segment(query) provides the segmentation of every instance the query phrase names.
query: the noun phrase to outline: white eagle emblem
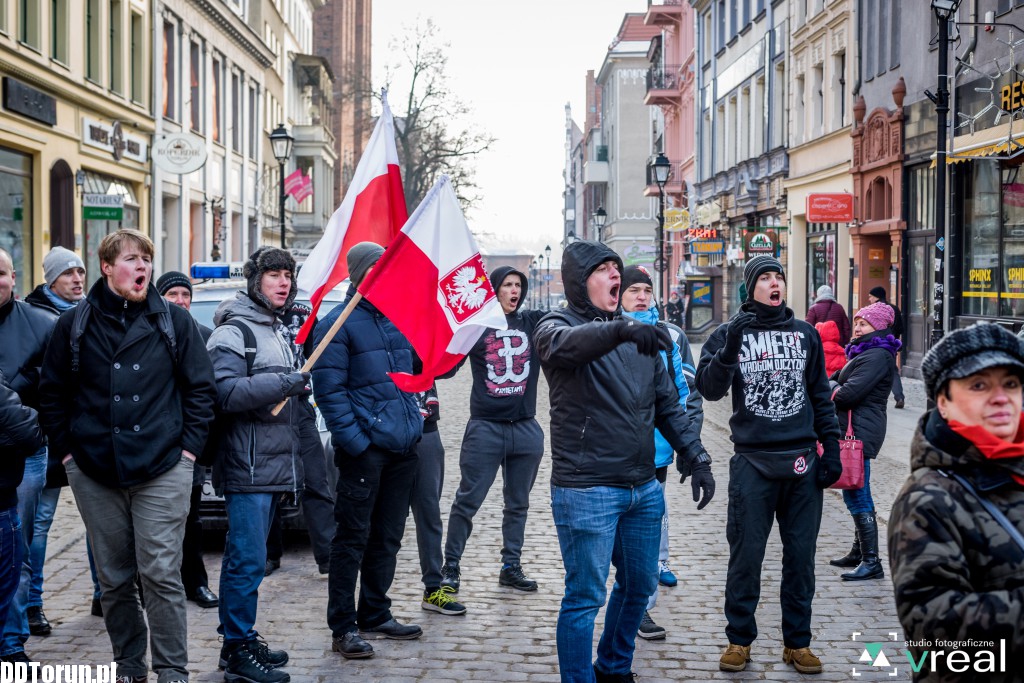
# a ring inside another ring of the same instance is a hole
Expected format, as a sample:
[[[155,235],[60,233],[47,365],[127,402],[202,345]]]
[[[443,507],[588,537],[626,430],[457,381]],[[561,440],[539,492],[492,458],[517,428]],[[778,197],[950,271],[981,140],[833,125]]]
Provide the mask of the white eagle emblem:
[[[473,266],[465,266],[458,269],[454,274],[450,283],[445,285],[447,300],[454,311],[460,315],[466,312],[466,309],[475,310],[481,308],[486,301],[490,292],[486,286],[486,277]]]

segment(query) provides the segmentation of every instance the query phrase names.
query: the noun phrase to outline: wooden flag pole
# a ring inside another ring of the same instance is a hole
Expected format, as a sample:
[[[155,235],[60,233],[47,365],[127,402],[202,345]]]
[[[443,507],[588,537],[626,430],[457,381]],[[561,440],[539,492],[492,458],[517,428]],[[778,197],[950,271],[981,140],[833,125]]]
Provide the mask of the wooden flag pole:
[[[328,344],[331,342],[354,309],[362,299],[362,294],[357,291],[338,318],[329,329],[325,336],[318,345],[311,355],[300,369],[300,372],[309,372],[315,363],[326,349]],[[272,411],[272,416],[277,416],[281,411],[288,401],[290,397],[285,397],[281,402],[276,405]]]

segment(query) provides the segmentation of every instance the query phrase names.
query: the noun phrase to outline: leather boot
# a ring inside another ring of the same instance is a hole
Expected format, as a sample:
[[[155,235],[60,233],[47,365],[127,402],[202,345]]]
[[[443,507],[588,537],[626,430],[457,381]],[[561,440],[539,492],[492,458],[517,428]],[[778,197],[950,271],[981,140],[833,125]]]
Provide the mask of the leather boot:
[[[874,512],[854,515],[858,539],[862,555],[862,561],[853,571],[842,574],[841,578],[846,581],[854,581],[875,579],[884,577],[884,571],[878,555],[878,529]]]
[[[858,566],[862,559],[860,545],[855,532],[855,537],[850,552],[844,556],[830,560],[829,564],[833,566],[845,568],[850,568]]]

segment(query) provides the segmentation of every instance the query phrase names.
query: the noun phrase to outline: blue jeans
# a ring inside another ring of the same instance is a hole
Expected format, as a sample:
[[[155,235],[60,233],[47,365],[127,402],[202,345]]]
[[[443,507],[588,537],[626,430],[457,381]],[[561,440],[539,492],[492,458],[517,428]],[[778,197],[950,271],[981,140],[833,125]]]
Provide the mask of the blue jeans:
[[[219,590],[220,594],[219,615],[225,644],[236,643],[257,638],[257,633],[254,629],[258,600],[258,590],[264,576],[267,554],[266,543],[279,495],[275,493],[225,493],[229,528],[225,541]]]
[[[20,519],[16,507],[0,510],[0,630],[4,627],[10,604],[18,588],[24,556],[24,547],[22,541],[22,531]]]
[[[29,563],[32,569],[30,589],[27,607],[42,607],[43,603],[42,598],[44,577],[43,572],[49,530],[52,524],[61,491],[61,487],[48,487],[43,489],[40,495],[36,511],[32,540],[29,550]]]
[[[847,489],[842,491],[843,499],[851,515],[855,515],[863,513],[873,513],[875,510],[870,488],[870,467],[871,459],[865,457],[864,462],[864,486],[859,489]]]
[[[21,527],[21,554],[22,560],[20,576],[16,592],[10,602],[0,647],[0,656],[6,656],[24,650],[24,644],[30,636],[26,610],[27,610],[32,576],[32,569],[28,550],[31,546],[33,538],[33,525],[40,494],[45,485],[47,462],[47,456],[45,447],[26,459],[24,477],[17,489],[18,500],[17,511],[19,520],[25,520]]]
[[[566,591],[561,604],[556,631],[558,657],[562,682],[595,682],[594,666],[607,674],[628,674],[631,670],[636,635],[650,595],[656,590],[658,578],[657,569],[662,520],[665,509],[663,491],[656,479],[635,488],[606,487],[572,488],[552,486],[552,510],[566,573]],[[604,631],[599,643],[596,664],[592,664],[592,644],[595,619],[607,596],[606,585],[610,563],[616,567],[615,581],[606,611]]]

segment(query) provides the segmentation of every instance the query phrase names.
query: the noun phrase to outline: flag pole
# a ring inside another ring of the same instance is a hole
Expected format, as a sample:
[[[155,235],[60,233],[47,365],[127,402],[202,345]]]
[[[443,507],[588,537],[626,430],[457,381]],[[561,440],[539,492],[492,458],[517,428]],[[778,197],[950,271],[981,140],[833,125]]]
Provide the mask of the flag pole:
[[[361,293],[357,291],[348,304],[330,328],[313,352],[300,369],[300,372],[309,372],[315,363],[326,349],[327,345],[331,342],[347,319],[358,304],[363,298]],[[288,401],[290,397],[286,397],[275,406],[271,413],[273,416],[277,416],[281,411]]]

